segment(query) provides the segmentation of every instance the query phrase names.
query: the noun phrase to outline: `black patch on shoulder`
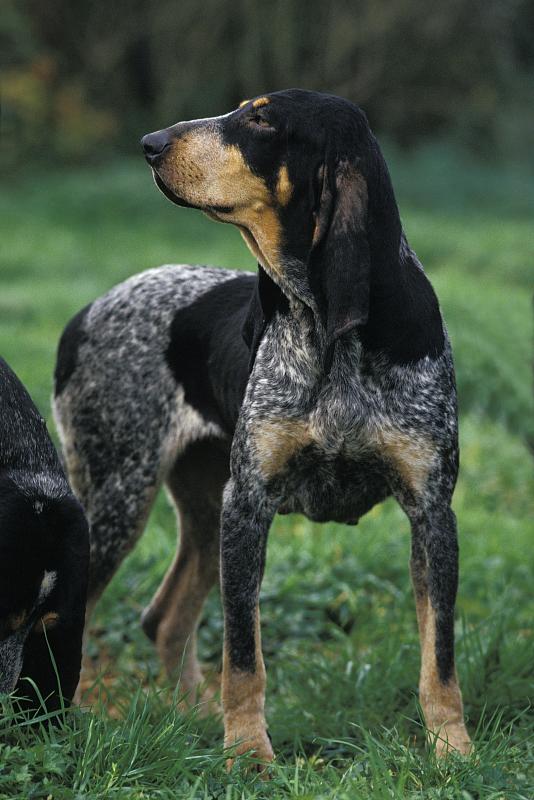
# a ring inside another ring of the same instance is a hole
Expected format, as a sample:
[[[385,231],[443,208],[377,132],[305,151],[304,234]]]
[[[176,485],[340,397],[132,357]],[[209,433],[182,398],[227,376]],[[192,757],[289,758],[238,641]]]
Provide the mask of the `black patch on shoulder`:
[[[408,258],[394,268],[401,270],[394,283],[374,287],[371,279],[370,313],[368,323],[360,329],[360,337],[365,348],[372,351],[383,351],[392,363],[402,365],[414,363],[426,356],[437,358],[442,354],[445,341],[443,325],[437,297],[427,277],[412,259]]]
[[[93,304],[89,304],[76,314],[68,323],[64,330],[60,339],[58,347],[56,365],[54,373],[55,393],[56,398],[61,394],[77,365],[77,357],[79,348],[86,338],[86,334],[83,325],[86,316]]]
[[[229,434],[233,433],[248,380],[250,351],[243,339],[242,331],[258,278],[252,274],[243,274],[220,284],[209,290],[188,306],[177,311],[171,324],[170,342],[164,356],[177,382],[184,387],[186,402],[191,405],[207,420],[216,423]]]

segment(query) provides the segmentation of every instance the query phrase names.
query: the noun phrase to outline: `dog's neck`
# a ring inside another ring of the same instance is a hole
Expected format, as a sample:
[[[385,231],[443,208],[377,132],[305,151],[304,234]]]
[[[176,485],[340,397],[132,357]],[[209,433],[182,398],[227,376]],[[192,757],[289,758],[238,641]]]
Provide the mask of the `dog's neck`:
[[[404,291],[404,274],[408,260],[413,260],[422,269],[402,232],[400,242],[393,243],[386,254],[383,247],[373,247],[371,256],[370,287],[371,309],[392,304],[396,306],[402,303]],[[310,284],[307,264],[299,259],[285,257],[283,263],[283,270],[272,271],[268,264],[262,265],[271,279],[276,283],[286,298],[291,308],[300,318],[303,306],[309,310],[315,319],[318,327],[324,326],[320,308],[320,303]]]
[[[380,353],[393,362],[413,361],[428,355],[436,356],[442,350],[444,333],[438,304],[431,286],[415,254],[410,248],[405,236],[401,233],[395,258],[386,259],[383,247],[378,258],[371,259],[369,317],[367,323],[340,337],[334,346],[327,341],[325,322],[320,310],[320,305],[308,282],[306,266],[301,261],[288,259],[284,264],[283,277],[271,275],[288,301],[286,313],[291,315],[295,339],[313,343],[318,363],[324,363],[326,370],[332,358],[345,358],[344,353],[354,354],[358,350],[370,352]]]

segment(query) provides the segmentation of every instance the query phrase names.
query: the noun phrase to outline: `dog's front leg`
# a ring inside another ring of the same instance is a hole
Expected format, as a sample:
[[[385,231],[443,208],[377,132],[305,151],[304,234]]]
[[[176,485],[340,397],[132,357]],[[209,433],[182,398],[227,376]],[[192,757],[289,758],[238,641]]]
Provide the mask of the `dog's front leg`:
[[[421,649],[420,700],[430,738],[436,740],[436,754],[443,757],[450,749],[465,754],[469,753],[471,745],[464,721],[462,698],[456,674],[454,656],[454,610],[458,580],[458,548],[455,515],[447,504],[435,505],[432,510],[412,516],[412,538],[411,571],[415,594]]]
[[[235,746],[236,755],[250,751],[261,761],[272,761],[273,752],[266,728],[264,705],[266,677],[261,647],[259,604],[259,591],[264,569],[267,535],[275,511],[265,495],[263,489],[234,477],[228,482],[224,495],[221,531],[221,580],[225,625],[222,687],[225,733],[225,746]]]

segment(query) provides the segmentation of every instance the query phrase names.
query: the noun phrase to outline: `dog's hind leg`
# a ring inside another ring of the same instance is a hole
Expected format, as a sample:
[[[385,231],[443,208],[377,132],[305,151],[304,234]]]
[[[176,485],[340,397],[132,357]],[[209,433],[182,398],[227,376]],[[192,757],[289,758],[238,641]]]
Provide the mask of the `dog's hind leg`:
[[[74,701],[81,702],[83,692],[95,678],[95,666],[87,654],[87,642],[90,635],[90,621],[98,601],[124,559],[132,549],[144,530],[152,506],[161,483],[161,477],[155,463],[152,471],[144,470],[141,476],[125,469],[115,471],[99,486],[78,484],[76,479],[72,480],[74,489],[87,512],[91,533],[91,545],[90,568],[84,637],[82,672],[79,686]]]
[[[99,405],[83,386],[72,392],[66,391],[56,400],[54,409],[69,478],[73,489],[84,508],[90,525],[90,563],[84,643],[86,645],[91,617],[97,602],[125,557],[132,549],[144,530],[154,500],[173,459],[174,432],[171,425],[135,425],[131,415],[115,413],[113,405],[106,406],[102,398]],[[81,686],[86,684],[93,671],[90,661],[85,654]]]
[[[197,656],[197,628],[202,608],[207,595],[219,577],[219,530],[223,488],[229,476],[229,448],[221,440],[210,439],[191,444],[175,463],[167,478],[167,484],[176,505],[180,528],[180,543],[176,556],[153,600],[143,614],[142,623],[144,631],[155,643],[168,675],[180,679],[181,692],[188,702],[194,702],[203,678]],[[203,698],[209,700],[209,692]]]

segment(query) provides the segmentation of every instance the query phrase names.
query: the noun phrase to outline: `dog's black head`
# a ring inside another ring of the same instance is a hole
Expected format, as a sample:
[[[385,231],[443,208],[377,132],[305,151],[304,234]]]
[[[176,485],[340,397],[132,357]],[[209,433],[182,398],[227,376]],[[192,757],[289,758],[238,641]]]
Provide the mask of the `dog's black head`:
[[[27,678],[32,678],[50,710],[59,707],[58,683],[49,650],[50,646],[57,667],[63,698],[68,701],[72,699],[79,678],[89,556],[87,523],[81,507],[70,493],[53,498],[6,476],[0,477],[0,692],[10,692],[16,688],[19,696],[29,698],[32,708],[39,705],[38,697]]]
[[[368,319],[371,271],[378,273],[380,265],[398,259],[401,231],[398,212],[385,162],[363,112],[353,104],[335,96],[300,90],[287,90],[244,101],[238,109],[224,116],[181,123],[144,137],[142,143],[158,187],[172,202],[201,209],[217,220],[237,224],[247,244],[269,276],[287,296],[293,294],[320,311],[329,343]],[[268,314],[268,302],[263,302],[263,315]]]

